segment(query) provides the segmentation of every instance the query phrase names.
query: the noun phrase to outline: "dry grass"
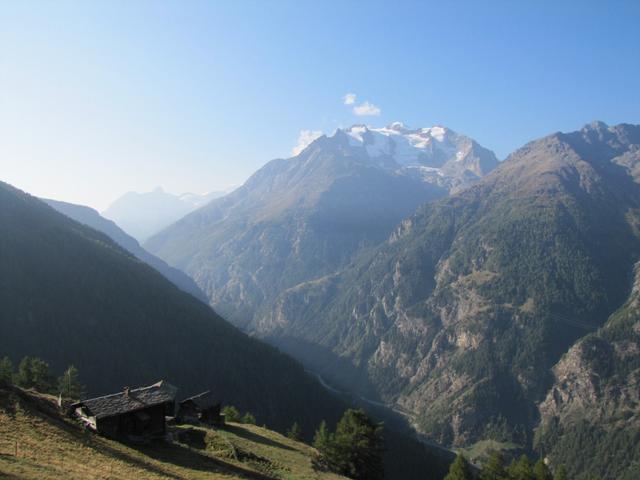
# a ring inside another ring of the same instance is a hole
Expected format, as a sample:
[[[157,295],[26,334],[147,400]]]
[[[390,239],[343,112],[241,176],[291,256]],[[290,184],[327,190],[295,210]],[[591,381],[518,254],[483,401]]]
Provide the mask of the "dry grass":
[[[253,479],[313,479],[326,480],[343,478],[315,469],[312,460],[316,452],[309,446],[286,438],[274,432],[251,425],[230,424],[224,430],[190,427],[177,427],[176,431],[179,441],[171,444],[159,442],[144,446],[129,446],[85,432],[71,420],[65,418],[58,413],[52,397],[10,389],[0,389],[0,478],[15,479],[134,479],[139,480],[168,479],[183,480],[248,478]]]

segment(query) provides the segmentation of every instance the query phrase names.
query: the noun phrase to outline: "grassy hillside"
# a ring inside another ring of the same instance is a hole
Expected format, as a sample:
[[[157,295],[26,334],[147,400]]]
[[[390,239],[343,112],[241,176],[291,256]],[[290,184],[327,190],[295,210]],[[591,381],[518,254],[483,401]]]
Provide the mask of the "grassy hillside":
[[[263,480],[274,479],[327,480],[345,478],[315,468],[313,461],[317,451],[307,445],[294,441],[274,432],[256,426],[230,423],[223,430],[182,426],[174,428],[175,443],[158,442],[145,446],[128,446],[84,431],[74,421],[64,417],[56,410],[55,398],[14,388],[0,388],[0,478],[17,479],[134,479],[142,480],[169,479],[210,480],[243,478]],[[14,454],[18,441],[18,456]]]

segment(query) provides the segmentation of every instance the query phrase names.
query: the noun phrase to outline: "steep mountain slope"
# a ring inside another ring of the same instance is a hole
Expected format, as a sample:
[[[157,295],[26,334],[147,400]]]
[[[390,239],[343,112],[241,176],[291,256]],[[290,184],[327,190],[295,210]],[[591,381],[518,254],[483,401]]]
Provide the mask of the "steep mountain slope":
[[[168,265],[162,260],[143,249],[135,239],[127,234],[112,221],[103,217],[95,210],[88,207],[44,198],[43,201],[61,213],[77,221],[105,234],[123,248],[131,253],[136,257],[154,268],[179,288],[201,300],[207,302],[206,297],[194,281],[183,272]]]
[[[203,195],[192,194],[174,195],[169,193],[158,187],[154,191],[144,193],[128,192],[116,200],[102,213],[104,217],[114,221],[130,235],[134,237],[140,242],[144,242],[151,236],[184,216],[214,199],[223,196],[224,192],[213,192]]]
[[[57,374],[70,363],[82,367],[81,378],[93,394],[103,394],[120,390],[123,385],[144,385],[163,377],[180,386],[185,394],[210,389],[218,393],[225,402],[254,413],[259,421],[282,431],[297,420],[308,433],[323,419],[336,419],[343,409],[343,404],[332,397],[293,360],[269,346],[248,337],[227,323],[206,305],[177,288],[156,271],[117,245],[106,236],[59,213],[44,203],[4,183],[0,184],[0,355],[7,355],[16,362],[24,355],[38,356],[49,362]]]
[[[189,273],[208,296],[212,305],[233,322],[249,330],[254,330],[268,312],[275,297],[287,288],[318,276],[332,273],[350,262],[358,252],[385,240],[399,222],[424,202],[443,196],[448,190],[478,177],[497,164],[495,156],[470,139],[443,128],[410,130],[398,123],[382,129],[355,126],[318,139],[297,156],[270,162],[233,193],[215,201],[179,221],[147,242],[145,247],[171,264]]]
[[[538,415],[536,404],[541,401],[553,380],[550,368],[579,337],[598,328],[606,317],[623,303],[628,291],[631,269],[639,254],[640,187],[632,177],[640,157],[640,127],[628,125],[610,127],[597,122],[571,134],[557,133],[524,146],[476,185],[438,202],[428,204],[400,226],[384,245],[364,255],[342,272],[297,285],[279,296],[270,315],[259,325],[260,333],[332,381],[385,401],[415,416],[417,428],[444,443],[466,445],[480,439],[512,440],[528,446]]]
[[[640,477],[640,264],[635,264],[635,280],[631,294],[624,306],[614,313],[600,330],[587,336],[574,345],[553,369],[554,383],[546,398],[539,406],[541,421],[537,441],[539,449],[548,456],[553,464],[566,464],[573,479],[587,479],[596,474],[605,479],[631,480]]]

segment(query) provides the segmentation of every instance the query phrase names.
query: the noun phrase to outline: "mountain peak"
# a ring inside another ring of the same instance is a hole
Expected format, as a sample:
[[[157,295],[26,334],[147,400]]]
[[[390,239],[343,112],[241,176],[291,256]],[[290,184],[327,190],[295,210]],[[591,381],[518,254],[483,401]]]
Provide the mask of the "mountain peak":
[[[405,123],[399,121],[395,121],[390,124],[385,128],[388,130],[392,130],[400,132],[405,132],[409,130],[408,126],[404,124]]]
[[[594,131],[592,130],[599,131],[607,130],[610,128],[609,127],[605,122],[597,120],[595,120],[584,126],[582,130],[587,131]]]
[[[425,128],[421,129],[421,133],[427,133],[433,138],[440,142],[443,142],[448,134],[453,133],[450,129],[439,125],[437,125],[430,128]]]
[[[144,242],[152,235],[199,207],[218,197],[222,196],[224,192],[213,192],[204,195],[190,194],[175,195],[165,191],[162,187],[156,187],[152,192],[130,192],[112,202],[102,215],[113,221],[121,228],[140,242]]]
[[[315,148],[336,148],[351,150],[360,158],[364,157],[370,160],[372,165],[398,173],[402,172],[420,178],[429,183],[434,183],[449,189],[459,189],[487,173],[498,165],[498,161],[493,152],[484,148],[472,139],[441,125],[414,129],[399,121],[395,121],[381,128],[363,124],[355,124],[346,128],[339,128],[330,136],[324,136],[314,141]]]
[[[464,151],[468,142],[467,137],[460,135],[449,129],[440,125],[415,129],[411,129],[402,122],[397,121],[381,128],[360,124],[354,125],[338,132],[346,134],[351,147],[364,148],[370,158],[391,157],[400,166],[419,166],[427,164],[436,167],[442,166],[448,160],[466,155]],[[336,138],[337,132],[332,138]]]

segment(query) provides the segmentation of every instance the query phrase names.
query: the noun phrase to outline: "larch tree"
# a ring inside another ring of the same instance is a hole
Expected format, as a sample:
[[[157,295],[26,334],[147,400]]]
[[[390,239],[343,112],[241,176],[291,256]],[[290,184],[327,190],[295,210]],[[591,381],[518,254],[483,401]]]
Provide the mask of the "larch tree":
[[[462,454],[458,454],[455,459],[450,466],[448,474],[445,476],[444,480],[473,480],[474,476],[470,464]]]

